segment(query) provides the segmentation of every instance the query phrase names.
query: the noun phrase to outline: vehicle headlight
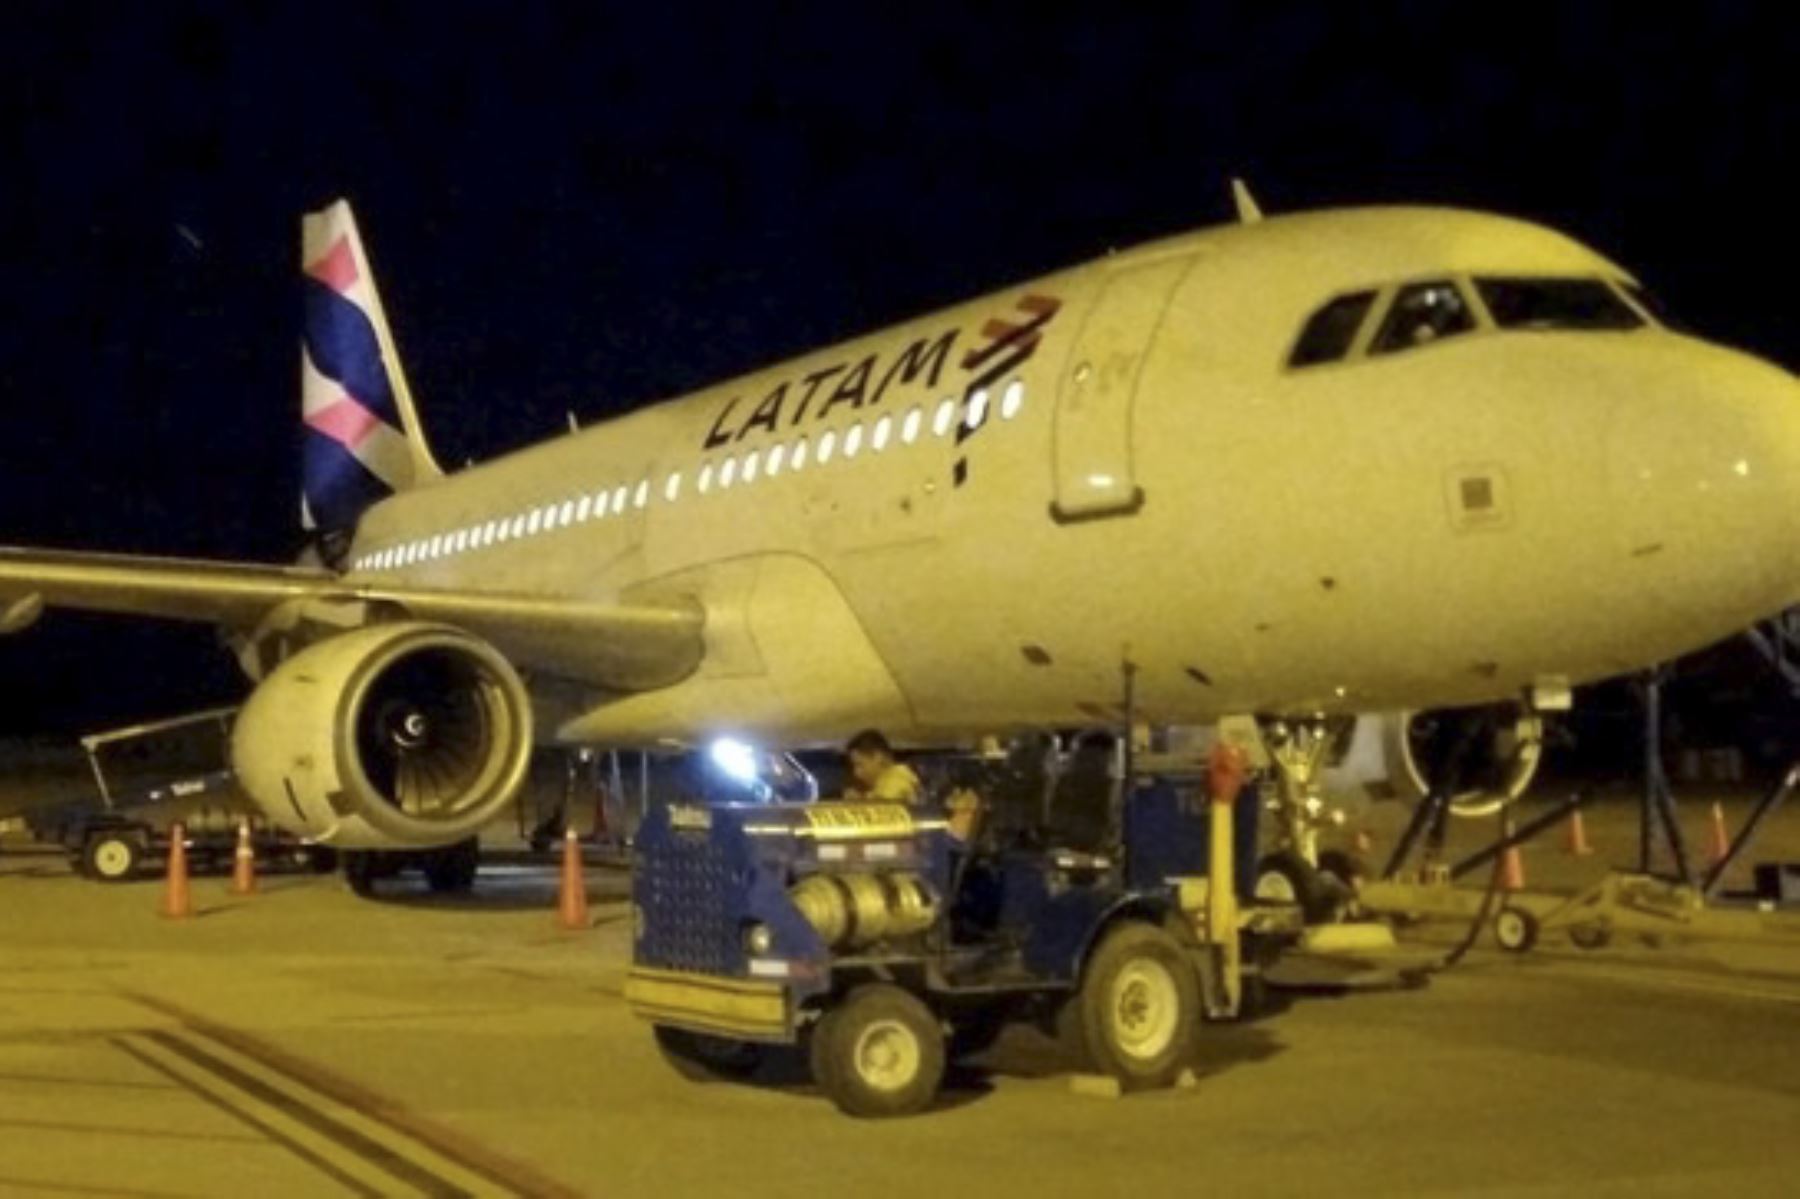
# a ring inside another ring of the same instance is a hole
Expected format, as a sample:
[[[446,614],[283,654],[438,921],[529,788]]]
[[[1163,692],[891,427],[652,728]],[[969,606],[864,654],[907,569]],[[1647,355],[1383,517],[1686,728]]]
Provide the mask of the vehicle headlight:
[[[743,939],[746,950],[753,956],[763,956],[770,952],[773,940],[772,933],[768,926],[760,923],[754,923],[745,927]]]

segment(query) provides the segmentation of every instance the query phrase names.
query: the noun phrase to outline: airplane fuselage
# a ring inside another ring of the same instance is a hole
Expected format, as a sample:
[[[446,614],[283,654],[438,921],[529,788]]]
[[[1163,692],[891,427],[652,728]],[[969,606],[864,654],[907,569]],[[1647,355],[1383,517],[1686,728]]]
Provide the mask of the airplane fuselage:
[[[393,497],[366,513],[353,544],[351,579],[621,602],[694,597],[706,610],[702,664],[681,682],[635,694],[606,689],[577,640],[499,647],[531,674],[547,735],[561,741],[639,743],[733,730],[796,744],[872,724],[921,743],[1031,725],[1066,726],[1116,719],[1123,660],[1137,663],[1137,702],[1153,722],[1200,723],[1234,712],[1309,713],[1473,704],[1632,670],[1696,648],[1789,603],[1795,572],[1788,461],[1798,445],[1794,379],[1772,366],[1664,329],[1628,296],[1626,272],[1564,237],[1521,223],[1461,212],[1391,208],[1284,217],[1177,237],[1057,273],[515,453]],[[1477,279],[1601,280],[1634,323],[1610,329],[1499,327]],[[1432,280],[1459,286],[1470,311],[1458,335],[1377,353],[1397,291]],[[1338,359],[1293,366],[1295,341],[1321,304],[1365,289],[1376,293]]]

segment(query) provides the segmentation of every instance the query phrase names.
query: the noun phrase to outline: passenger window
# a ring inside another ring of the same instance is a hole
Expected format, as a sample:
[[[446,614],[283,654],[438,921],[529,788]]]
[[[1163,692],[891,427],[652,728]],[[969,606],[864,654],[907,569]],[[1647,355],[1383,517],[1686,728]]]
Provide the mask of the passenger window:
[[[1346,295],[1331,300],[1313,314],[1304,327],[1290,355],[1289,366],[1297,368],[1341,359],[1347,354],[1366,315],[1373,303],[1376,293],[1371,290]]]
[[[1475,326],[1468,305],[1455,285],[1447,280],[1408,285],[1399,291],[1370,349],[1372,354],[1397,352],[1432,343],[1446,337],[1471,331]]]

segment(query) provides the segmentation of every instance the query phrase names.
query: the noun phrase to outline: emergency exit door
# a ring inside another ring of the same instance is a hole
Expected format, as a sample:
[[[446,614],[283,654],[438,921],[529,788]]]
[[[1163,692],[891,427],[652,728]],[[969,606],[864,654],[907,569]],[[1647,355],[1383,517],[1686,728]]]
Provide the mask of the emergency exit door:
[[[1175,286],[1191,267],[1193,254],[1122,269],[1110,277],[1087,316],[1066,365],[1059,390],[1055,424],[1053,516],[1060,522],[1129,515],[1142,506],[1145,496],[1135,477],[1132,448],[1132,410],[1143,366]]]

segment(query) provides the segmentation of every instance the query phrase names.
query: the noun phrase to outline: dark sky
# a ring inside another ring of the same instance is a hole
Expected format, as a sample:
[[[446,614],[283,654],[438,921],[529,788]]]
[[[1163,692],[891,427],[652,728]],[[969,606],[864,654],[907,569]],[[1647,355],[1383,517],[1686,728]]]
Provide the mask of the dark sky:
[[[1058,18],[1045,6],[753,6],[605,5],[8,6],[0,19],[0,414],[0,542],[282,560],[297,549],[297,217],[338,194],[353,198],[428,428],[446,462],[485,458],[559,430],[568,410],[593,419],[1129,243],[1227,218],[1226,177],[1244,173],[1269,211],[1361,202],[1438,202],[1503,211],[1557,225],[1634,268],[1699,332],[1796,364],[1789,323],[1799,195],[1788,180],[1800,97],[1800,20],[1779,6],[1697,5],[1651,19],[1648,5],[1517,8],[1440,3],[1385,8],[1343,4],[1273,16],[1202,5],[1093,6],[1116,15]],[[209,633],[62,614],[0,648],[0,734],[87,728],[229,694],[239,684]]]

